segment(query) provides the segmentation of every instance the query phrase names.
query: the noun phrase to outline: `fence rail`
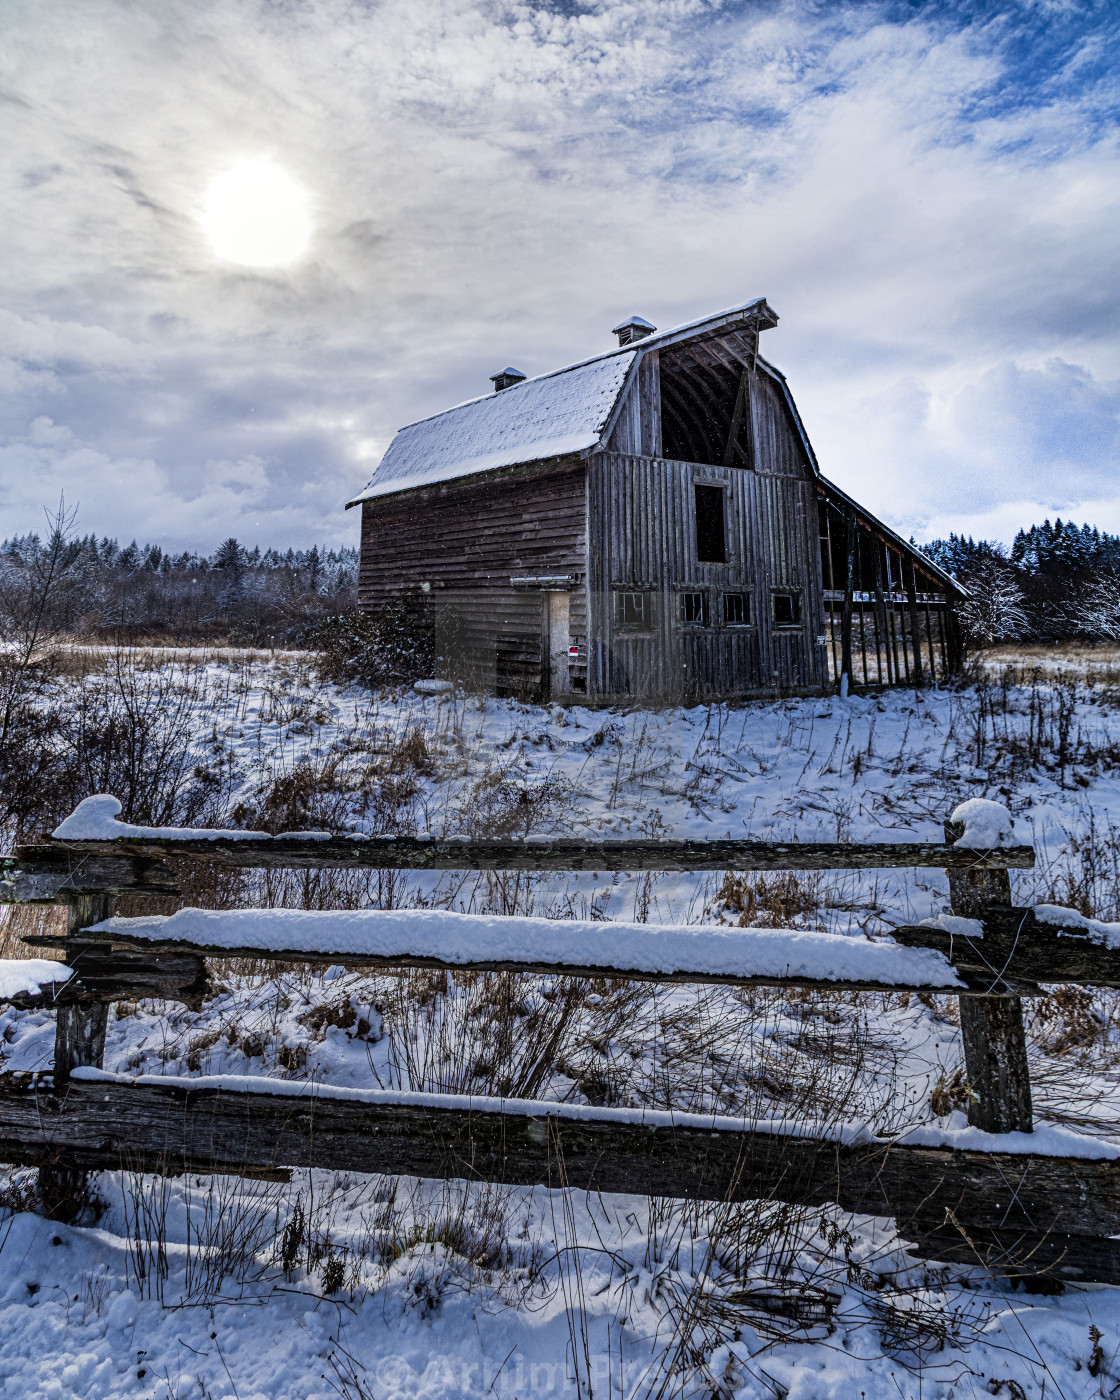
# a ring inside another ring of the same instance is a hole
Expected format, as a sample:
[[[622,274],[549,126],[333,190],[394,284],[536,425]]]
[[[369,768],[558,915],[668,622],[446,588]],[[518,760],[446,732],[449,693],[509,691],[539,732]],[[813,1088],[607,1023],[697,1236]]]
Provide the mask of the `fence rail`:
[[[1101,944],[1092,928],[1058,927],[1011,903],[1008,871],[1033,865],[1031,847],[970,850],[954,843],[961,831],[947,823],[947,844],[442,840],[298,836],[250,838],[128,834],[117,840],[65,840],[17,848],[0,874],[0,900],[68,905],[68,935],[25,940],[64,950],[73,977],[10,1000],[59,1007],[53,1076],[0,1075],[0,1159],[39,1166],[44,1197],[57,1215],[73,1210],[85,1172],[122,1165],[166,1173],[213,1170],[272,1176],[305,1166],[717,1199],[773,1199],[892,1216],[918,1255],[1061,1279],[1120,1283],[1120,1208],[1120,1159],[1025,1152],[1023,1137],[1007,1138],[1014,1151],[969,1151],[873,1141],[850,1144],[739,1123],[538,1103],[450,1102],[443,1096],[342,1091],[290,1081],[127,1078],[100,1071],[108,1002],[150,995],[198,1006],[209,992],[206,958],[237,956],[373,967],[481,968],[682,982],[958,993],[974,1126],[996,1133],[1032,1131],[1032,1115],[1020,997],[1042,995],[1041,981],[1120,986],[1120,951]],[[948,870],[954,921],[897,928],[890,976],[876,977],[804,959],[786,970],[750,967],[759,930],[720,931],[741,941],[743,966],[635,966],[605,923],[595,957],[564,955],[564,922],[541,956],[448,952],[421,940],[388,950],[293,937],[237,942],[247,911],[214,914],[222,933],[194,941],[120,921],[108,927],[115,894],[167,895],[177,888],[171,860],[206,861],[245,869],[322,866],[406,869],[663,870],[863,869],[910,866]],[[907,958],[915,948],[939,955],[907,981]]]

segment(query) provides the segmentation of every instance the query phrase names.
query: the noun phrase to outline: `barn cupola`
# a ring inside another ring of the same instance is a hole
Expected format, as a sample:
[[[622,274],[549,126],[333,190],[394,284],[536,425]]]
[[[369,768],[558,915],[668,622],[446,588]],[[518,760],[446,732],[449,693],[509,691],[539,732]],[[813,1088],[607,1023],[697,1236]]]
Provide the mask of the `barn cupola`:
[[[657,328],[647,320],[638,316],[633,316],[627,320],[612,328],[612,333],[617,336],[619,346],[626,346],[646,337],[655,332]]]
[[[517,368],[507,367],[490,377],[496,393],[526,380],[527,376]]]

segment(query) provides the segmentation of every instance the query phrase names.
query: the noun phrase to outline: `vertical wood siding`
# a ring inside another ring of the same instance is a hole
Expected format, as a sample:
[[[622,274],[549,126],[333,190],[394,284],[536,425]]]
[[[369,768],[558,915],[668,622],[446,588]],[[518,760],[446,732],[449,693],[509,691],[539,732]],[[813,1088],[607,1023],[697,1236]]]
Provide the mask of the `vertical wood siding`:
[[[823,631],[815,487],[806,475],[781,475],[618,453],[594,455],[589,464],[589,593],[596,643],[590,660],[589,687],[593,692],[670,698],[816,687],[825,681],[826,656],[816,639]],[[728,560],[722,565],[696,559],[695,484],[718,485],[725,490]],[[645,628],[624,627],[618,615],[619,594],[633,589],[647,595],[652,616]],[[801,625],[786,629],[773,626],[771,597],[777,587],[801,595]],[[749,628],[724,626],[721,610],[724,593],[749,593],[752,623]],[[708,594],[711,626],[697,627],[682,622],[680,595],[688,590]]]

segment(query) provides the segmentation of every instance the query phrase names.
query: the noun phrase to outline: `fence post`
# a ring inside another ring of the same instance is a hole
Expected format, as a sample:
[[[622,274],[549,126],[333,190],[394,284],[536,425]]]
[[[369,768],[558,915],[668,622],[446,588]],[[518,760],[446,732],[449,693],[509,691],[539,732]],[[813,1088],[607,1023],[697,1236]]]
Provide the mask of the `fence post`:
[[[65,1092],[65,1082],[73,1069],[82,1066],[101,1067],[105,1044],[108,1008],[107,1003],[78,1003],[59,1006],[57,1017],[53,1075],[56,1091]],[[49,1217],[62,1220],[73,1219],[85,1201],[88,1175],[84,1170],[61,1164],[40,1167],[38,1178],[40,1197]],[[67,936],[76,942],[65,951],[68,965],[75,968],[84,946],[76,937],[80,931],[111,916],[114,903],[112,895],[71,895],[67,901],[68,919]]]
[[[1010,996],[968,996],[959,997],[960,1016],[967,1080],[975,1096],[968,1104],[968,1123],[989,1132],[1033,1131],[1033,1116],[1021,998]],[[991,908],[1011,906],[1010,875],[1006,869],[948,869],[952,914],[981,920]],[[946,842],[953,843],[963,832],[963,826],[945,821]]]

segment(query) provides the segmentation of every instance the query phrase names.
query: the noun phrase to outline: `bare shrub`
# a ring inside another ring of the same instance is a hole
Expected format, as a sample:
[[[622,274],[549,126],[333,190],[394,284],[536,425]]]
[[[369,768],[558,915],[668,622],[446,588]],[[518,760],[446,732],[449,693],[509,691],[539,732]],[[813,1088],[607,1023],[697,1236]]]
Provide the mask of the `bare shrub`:
[[[1050,1055],[1063,1055],[1072,1051],[1083,1052],[1093,1050],[1109,1037],[1115,1028],[1111,1019],[1099,1004],[1100,994],[1089,989],[1075,986],[1060,986],[1052,989],[1049,996],[1038,1001],[1031,1018],[1031,1031],[1040,1048]]]
[[[867,1006],[857,994],[761,988],[672,988],[615,982],[594,1000],[590,998],[557,1066],[591,1102],[721,1113],[760,1119],[795,1116],[809,1103],[820,1120],[870,1118],[889,1128],[893,1116],[910,1111],[904,1096],[892,1096],[898,1048],[872,1032]]]
[[[885,1351],[913,1365],[925,1363],[932,1355],[976,1338],[985,1313],[982,1303],[970,1302],[956,1306],[950,1305],[943,1290],[913,1288],[902,1291],[885,1292],[869,1298],[868,1307],[878,1327],[880,1340]]]
[[[376,612],[354,611],[336,614],[316,623],[302,634],[302,642],[317,653],[319,672],[323,679],[342,685],[359,684],[369,688],[406,683],[431,675],[434,662],[434,642],[433,619],[423,601],[412,596],[385,601]]]
[[[930,1093],[930,1110],[935,1117],[944,1117],[956,1110],[966,1110],[973,1095],[967,1082],[963,1066],[958,1068],[948,1077],[942,1072]]]
[[[571,783],[561,775],[552,773],[537,781],[527,781],[513,764],[487,769],[473,782],[460,802],[459,813],[463,828],[469,835],[482,838],[499,838],[517,835],[522,836],[554,829],[570,808],[573,792]]]
[[[534,1098],[564,1055],[577,1026],[577,1015],[587,994],[587,984],[578,978],[558,978],[544,985],[538,978],[512,973],[458,973],[453,980],[444,972],[411,971],[398,974],[381,983],[378,1002],[388,1039],[390,1087],[438,1092],[477,1092],[506,1097]]]
[[[772,875],[757,875],[729,872],[724,877],[716,899],[726,913],[738,916],[738,927],[786,928],[795,920],[804,920],[816,916],[824,900],[823,881],[819,871],[803,875],[796,872],[782,872]]]
[[[181,1187],[185,1237],[181,1245],[169,1244],[168,1225],[175,1185],[169,1177],[125,1170],[121,1180],[122,1205],[126,1235],[126,1274],[142,1296],[158,1299],[165,1307],[191,1303],[211,1306],[228,1282],[240,1287],[260,1280],[267,1273],[268,1261],[263,1252],[278,1236],[282,1185],[220,1175],[186,1179]],[[169,1297],[167,1291],[172,1259],[182,1260],[183,1271],[181,1289]]]
[[[209,698],[204,675],[193,664],[145,670],[128,652],[117,651],[108,659],[105,670],[76,681],[59,680],[45,664],[24,676],[19,702],[13,709],[7,742],[0,745],[0,823],[11,841],[25,840],[56,825],[83,798],[97,792],[111,792],[122,800],[123,820],[148,824],[216,824],[227,805],[238,775],[232,752],[214,735],[204,758],[198,757],[198,739]]]

